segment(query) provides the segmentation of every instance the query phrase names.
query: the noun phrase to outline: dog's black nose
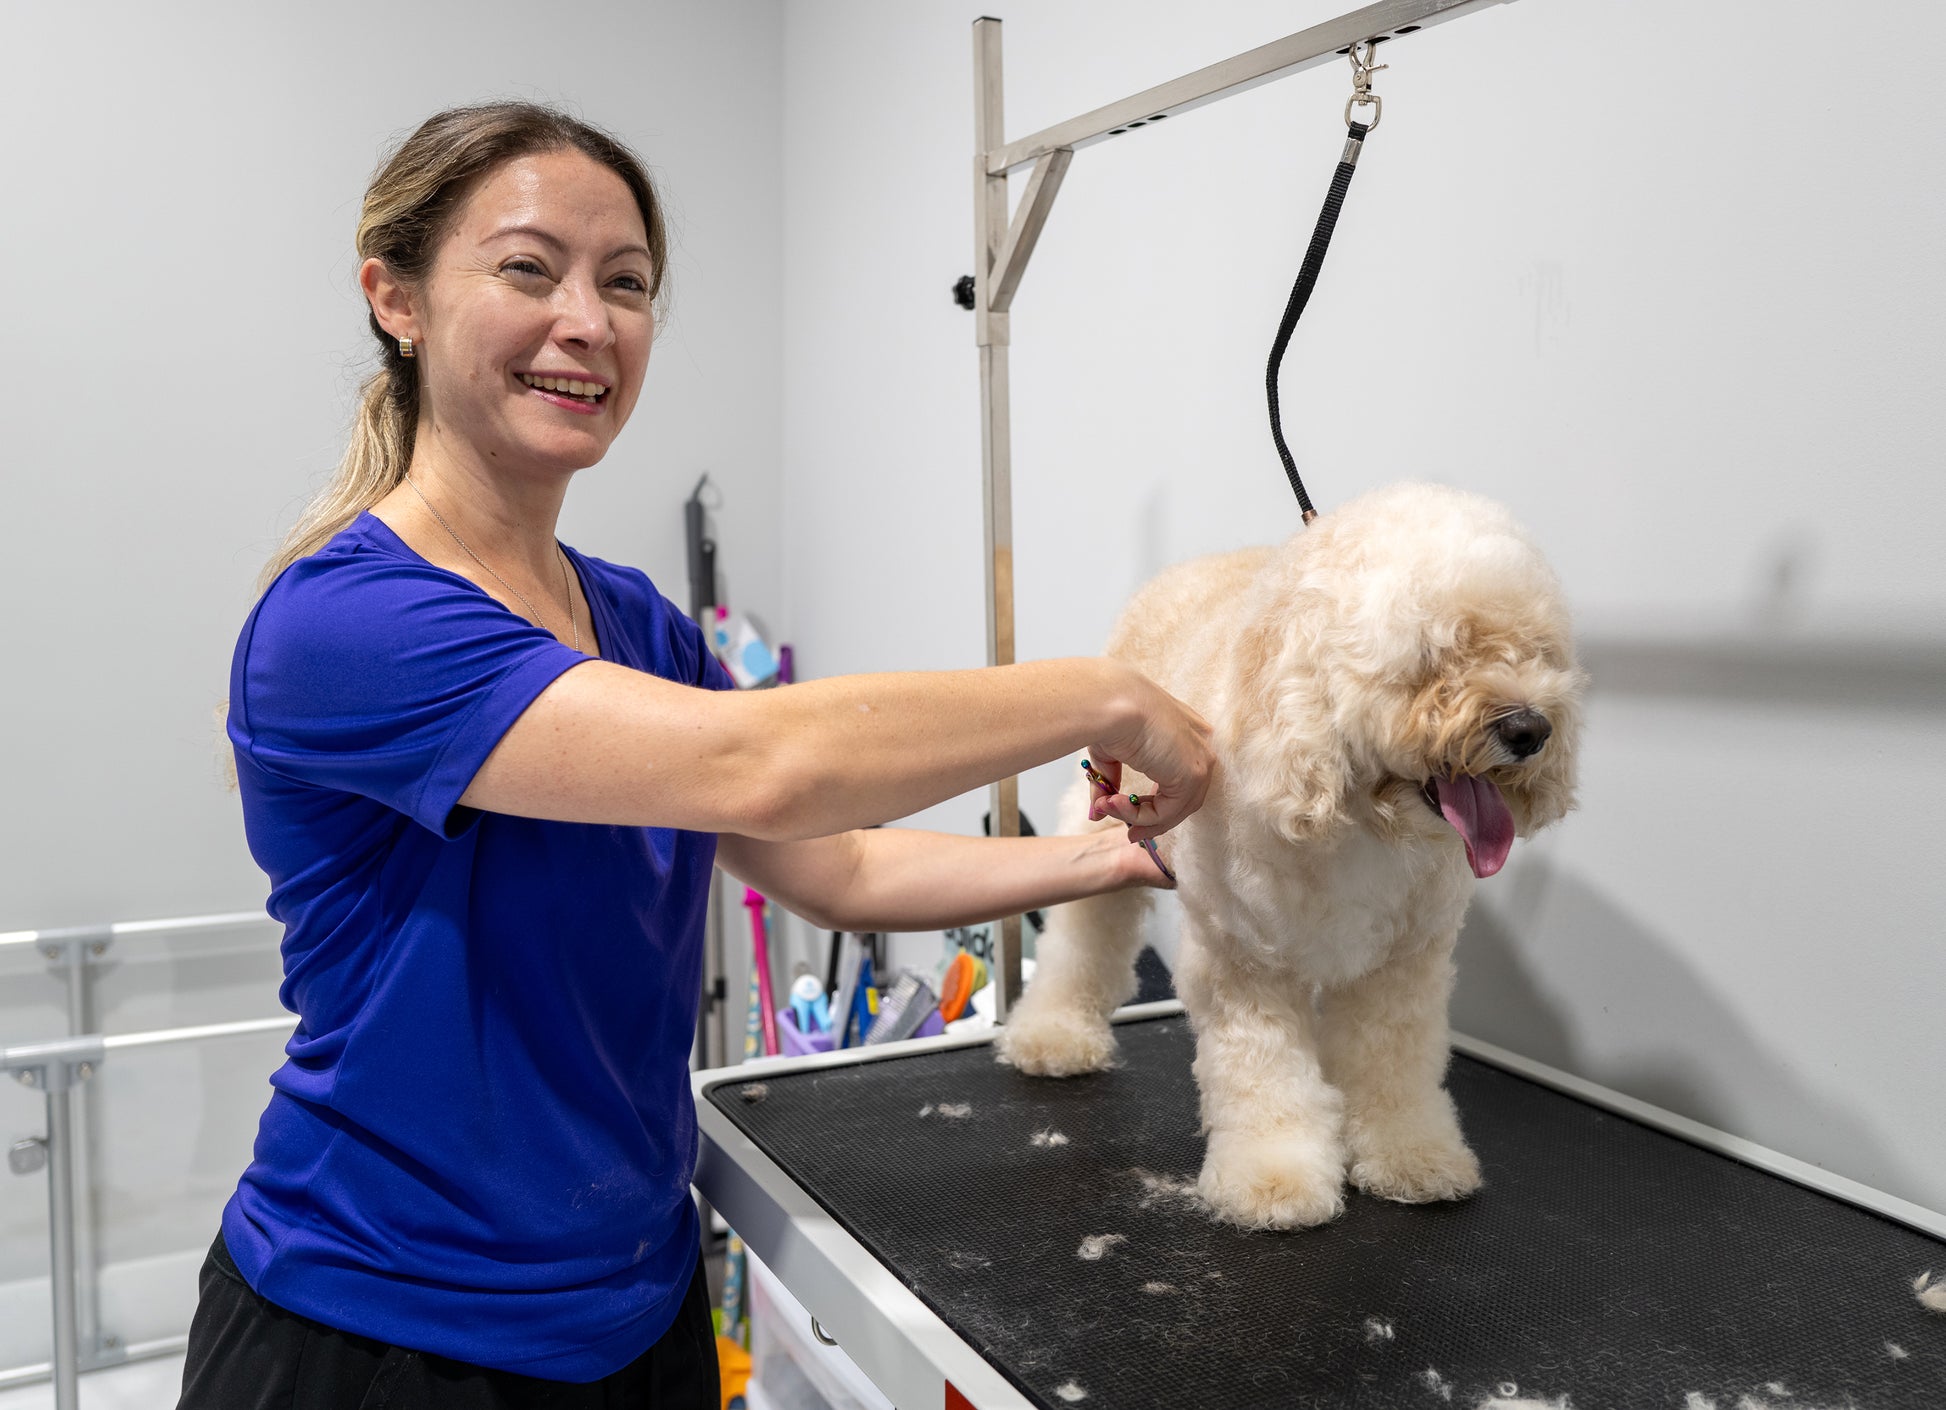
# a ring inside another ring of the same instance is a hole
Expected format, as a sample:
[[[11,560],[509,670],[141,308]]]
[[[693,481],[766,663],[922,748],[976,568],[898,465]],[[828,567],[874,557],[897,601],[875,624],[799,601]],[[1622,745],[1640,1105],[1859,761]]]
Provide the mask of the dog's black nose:
[[[1501,740],[1517,759],[1525,759],[1539,752],[1551,735],[1552,726],[1545,716],[1530,709],[1523,708],[1497,722],[1495,728]]]

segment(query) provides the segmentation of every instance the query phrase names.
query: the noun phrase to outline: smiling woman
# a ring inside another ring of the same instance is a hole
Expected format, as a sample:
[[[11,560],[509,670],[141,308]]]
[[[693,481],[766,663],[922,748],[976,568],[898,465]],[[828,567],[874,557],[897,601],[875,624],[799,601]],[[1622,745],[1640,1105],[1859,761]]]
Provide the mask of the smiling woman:
[[[611,207],[617,189],[625,195],[623,211],[604,210],[611,221],[629,227],[614,255],[614,299],[632,301],[642,320],[640,356],[644,364],[665,282],[667,235],[661,203],[642,163],[612,136],[549,109],[530,104],[496,104],[441,112],[421,126],[382,167],[366,197],[356,235],[361,285],[371,302],[370,326],[378,342],[382,368],[366,382],[350,446],[331,485],[313,502],[261,576],[266,587],[290,564],[314,552],[399,486],[415,454],[428,394],[417,365],[449,381],[458,366],[429,347],[423,300],[415,311],[413,291],[430,293],[443,255],[459,268],[439,269],[448,279],[466,271],[532,299],[546,289],[567,254],[559,233],[520,221],[542,209],[555,184],[582,185],[577,207],[556,209],[556,220],[570,221],[591,202]],[[488,213],[471,209],[470,198],[488,181],[496,185],[505,227],[477,228]],[[625,406],[611,406],[613,435],[632,408],[633,398]],[[569,369],[534,368],[535,376],[566,376]],[[457,228],[463,211],[476,217],[469,232]],[[478,238],[489,233],[499,248],[489,251]],[[613,381],[583,376],[608,388]]]
[[[410,342],[418,365],[422,424],[415,429],[414,469],[440,491],[421,501],[379,502],[374,511],[410,540],[414,510],[438,501],[472,503],[488,461],[525,470],[516,509],[524,522],[558,505],[568,474],[598,462],[634,408],[656,326],[651,298],[660,263],[649,247],[648,223],[653,210],[617,171],[576,148],[513,156],[476,182],[434,251],[430,267],[415,278],[376,254],[365,258],[359,279],[385,336]],[[550,580],[557,555],[551,542],[531,569]]]
[[[1143,837],[1165,830],[1201,803],[1212,769],[1207,724],[1131,668],[1100,660],[1039,662],[993,670],[841,678],[740,695],[704,648],[700,632],[638,571],[579,554],[554,537],[571,478],[601,460],[637,405],[654,339],[667,245],[660,207],[640,162],[612,138],[550,109],[507,103],[437,114],[406,140],[374,178],[358,228],[359,278],[382,354],[341,469],[271,564],[233,656],[228,719],[247,836],[285,930],[283,1000],[300,1018],[245,1170],[203,1271],[181,1402],[192,1410],[378,1405],[404,1410],[717,1404],[714,1350],[689,1183],[697,1146],[686,1063],[698,1008],[704,914],[712,861],[824,927],[932,930],[1160,880],[1143,853],[1114,838],[962,838],[871,827],[1084,747],[1113,781],[1124,760],[1158,785],[1146,799],[1118,793],[1098,806]]]

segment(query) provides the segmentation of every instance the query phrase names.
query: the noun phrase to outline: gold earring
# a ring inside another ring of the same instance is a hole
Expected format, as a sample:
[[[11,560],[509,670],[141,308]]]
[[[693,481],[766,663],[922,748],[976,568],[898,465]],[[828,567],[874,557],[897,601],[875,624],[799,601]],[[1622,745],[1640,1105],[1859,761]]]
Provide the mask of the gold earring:
[[[413,340],[409,337],[400,337],[398,341],[399,353],[402,358],[410,359],[416,356],[413,344]]]

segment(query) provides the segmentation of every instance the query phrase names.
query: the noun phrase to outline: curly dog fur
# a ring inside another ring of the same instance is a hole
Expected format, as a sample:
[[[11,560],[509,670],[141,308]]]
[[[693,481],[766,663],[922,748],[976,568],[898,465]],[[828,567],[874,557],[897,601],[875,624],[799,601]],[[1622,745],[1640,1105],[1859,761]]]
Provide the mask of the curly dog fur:
[[[1461,1198],[1478,1188],[1481,1174],[1444,1087],[1454,944],[1477,878],[1499,870],[1513,841],[1557,820],[1573,807],[1582,686],[1558,579],[1506,510],[1473,494],[1416,483],[1377,491],[1320,518],[1285,544],[1197,560],[1165,571],[1132,599],[1107,648],[1201,711],[1215,727],[1219,769],[1205,806],[1160,841],[1178,880],[1185,925],[1174,977],[1198,1040],[1194,1067],[1207,1143],[1198,1192],[1217,1217],[1247,1227],[1300,1227],[1329,1221],[1343,1209],[1345,1180],[1376,1196],[1411,1202]],[[1059,907],[1039,943],[1037,977],[999,1038],[999,1058],[1033,1075],[1060,1076],[1112,1066],[1116,1049],[1108,1016],[1134,993],[1133,965],[1149,891],[1132,889]],[[1063,804],[1063,832],[1116,826],[1086,821],[1091,791],[1081,779]],[[1127,772],[1123,787],[1146,792],[1151,781]]]

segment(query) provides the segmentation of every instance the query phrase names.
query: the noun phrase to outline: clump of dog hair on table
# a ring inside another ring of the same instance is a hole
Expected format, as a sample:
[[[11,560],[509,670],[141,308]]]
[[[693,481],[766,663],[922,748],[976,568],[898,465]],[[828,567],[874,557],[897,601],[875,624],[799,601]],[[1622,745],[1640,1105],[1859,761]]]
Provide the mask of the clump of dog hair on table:
[[[768,1096],[769,1090],[766,1083],[749,1083],[739,1089],[739,1096],[745,1102],[751,1104],[761,1103]]]
[[[1690,1391],[1685,1394],[1684,1410],[1717,1410],[1716,1402],[1696,1391]]]
[[[1173,1294],[1179,1290],[1173,1285],[1158,1281],[1151,1281],[1143,1284],[1142,1291],[1149,1294],[1158,1295]]]
[[[1084,1237],[1077,1251],[1077,1257],[1089,1261],[1099,1261],[1116,1245],[1127,1242],[1127,1236],[1120,1234],[1106,1234]]]
[[[1048,1148],[1063,1146],[1069,1143],[1069,1138],[1063,1134],[1050,1128],[1033,1133],[1030,1139],[1032,1144],[1037,1147]]]
[[[1935,1312],[1946,1313],[1946,1282],[1935,1281],[1933,1273],[1929,1270],[1917,1277],[1913,1282],[1912,1287],[1921,1305]]]
[[[1552,1400],[1521,1396],[1517,1384],[1509,1381],[1499,1385],[1493,1395],[1480,1402],[1476,1410],[1573,1410],[1566,1394]]]
[[[1162,1176],[1137,1167],[1130,1172],[1138,1178],[1144,1190],[1138,1207],[1146,1211],[1158,1205],[1173,1205],[1184,1210],[1202,1210],[1204,1205],[1193,1181]]]
[[[1396,1336],[1392,1325],[1374,1317],[1366,1319],[1364,1326],[1366,1340],[1370,1343],[1393,1340]]]
[[[1893,1360],[1902,1360],[1908,1358],[1910,1353],[1904,1348],[1898,1344],[1888,1340],[1883,1344],[1887,1353]]]
[[[1438,1395],[1444,1400],[1450,1402],[1453,1397],[1453,1387],[1435,1368],[1428,1368],[1419,1374],[1419,1378],[1431,1392]]]
[[[943,1103],[936,1105],[928,1103],[917,1112],[920,1119],[936,1114],[951,1119],[964,1119],[970,1117],[972,1113],[971,1103]]]
[[[1074,1381],[1070,1380],[1055,1388],[1054,1394],[1064,1401],[1072,1403],[1084,1400],[1087,1396],[1087,1392]]]

